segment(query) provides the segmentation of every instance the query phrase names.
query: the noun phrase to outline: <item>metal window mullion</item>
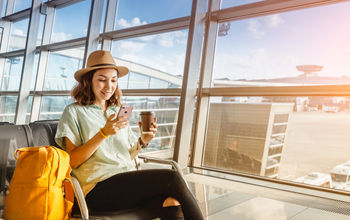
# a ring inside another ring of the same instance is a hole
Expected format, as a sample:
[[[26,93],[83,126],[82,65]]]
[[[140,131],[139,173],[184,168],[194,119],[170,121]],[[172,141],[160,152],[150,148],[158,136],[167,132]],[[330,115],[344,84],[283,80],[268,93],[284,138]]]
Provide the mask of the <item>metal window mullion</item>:
[[[181,96],[181,89],[179,88],[173,88],[171,89],[123,89],[123,95],[126,96]],[[35,96],[69,96],[70,94],[70,90],[59,90],[55,91],[36,91],[32,93],[31,94]]]
[[[211,16],[211,12],[220,8],[220,4],[221,0],[210,0],[209,3],[208,15],[207,20],[203,50],[201,69],[198,92],[197,101],[196,113],[194,129],[194,138],[191,161],[191,165],[200,167],[202,163],[206,133],[208,115],[209,103],[209,97],[202,95],[202,88],[210,87],[212,79],[212,71],[213,69],[217,35],[218,24],[216,21],[212,21]]]
[[[44,89],[45,75],[47,71],[47,67],[49,54],[49,51],[45,50],[40,50],[40,55],[38,63],[38,69],[33,71],[38,71],[37,74],[34,91],[41,91]],[[45,20],[43,33],[42,40],[42,44],[48,44],[50,41],[53,29],[54,24],[55,10],[57,10],[53,7],[47,7],[46,19]],[[30,118],[30,122],[34,121],[39,120],[40,116],[40,109],[41,105],[42,97],[41,95],[33,95],[33,100]]]
[[[107,6],[105,20],[104,29],[104,33],[113,31],[114,29],[116,16],[117,12],[118,4],[118,0],[108,0],[107,2]],[[111,50],[112,44],[112,39],[110,38],[102,38],[102,49],[105,50]]]
[[[283,0],[285,1],[277,0],[272,0],[268,1],[260,1],[255,3],[238,6],[215,11],[212,17],[215,21],[221,22],[244,19],[254,17],[261,16],[290,11],[314,7],[349,1],[347,0]]]
[[[8,47],[10,38],[10,34],[11,26],[12,22],[1,19],[0,21],[0,25],[3,29],[2,37],[1,42],[0,49],[0,53],[2,53],[6,52]],[[7,0],[6,8],[5,12],[5,16],[13,13],[14,8],[15,0]],[[1,90],[3,76],[5,69],[5,58],[0,58],[0,88]]]
[[[21,11],[19,11],[15,13],[13,13],[2,18],[5,20],[11,21],[13,22],[17,22],[21,20],[23,20],[29,17],[30,15],[30,8],[26,8],[28,9],[25,9]]]
[[[152,35],[170,32],[171,31],[183,30],[188,28],[190,24],[190,18],[189,16],[187,17],[177,18],[175,19],[148,24],[117,30],[110,32],[108,32],[101,34],[103,38],[111,39],[116,40],[121,40]]]
[[[103,7],[104,1],[100,0],[92,0],[91,3],[91,7],[90,11],[89,22],[86,40],[85,47],[85,51],[83,61],[83,66],[85,66],[86,61],[89,54],[94,51],[98,49],[98,45],[99,35],[101,24],[103,9]]]
[[[7,0],[6,8],[5,12],[5,16],[11,15],[13,13],[15,4],[15,0]]]
[[[188,163],[188,156],[190,152],[190,146],[192,130],[192,124],[194,117],[195,103],[195,99],[200,69],[199,70],[201,55],[201,51],[205,26],[206,6],[206,1],[197,0],[193,0],[192,3],[191,18],[189,31],[187,45],[186,58],[184,68],[184,72],[181,97],[179,109],[177,129],[176,130],[176,135],[173,159],[178,162],[179,166],[183,168],[187,167]]]
[[[0,52],[6,52],[8,47],[10,37],[10,33],[11,27],[12,22],[7,21],[3,20],[0,20],[1,24],[2,28],[3,26],[3,32],[2,34],[3,36],[1,41],[1,45]],[[5,72],[5,64],[6,58],[0,58],[0,72],[1,70],[0,77],[0,90],[2,86],[3,73]],[[14,9],[14,0],[8,0],[5,12],[5,16],[12,13]],[[1,108],[0,112],[5,112],[6,105],[6,95],[3,100],[3,103],[0,103]]]
[[[27,37],[26,42],[25,54],[24,55],[22,71],[19,90],[18,100],[17,104],[15,120],[15,124],[21,124],[25,123],[28,101],[30,90],[30,84],[33,73],[34,60],[36,48],[36,42],[39,28],[40,18],[40,8],[41,0],[33,0],[32,3],[31,12],[29,20]]]
[[[252,87],[238,87],[216,88],[202,88],[202,95],[207,97],[214,96],[224,96],[228,97],[239,96],[260,96],[258,97],[265,96],[350,96],[350,85],[319,85],[315,86],[270,86],[258,87],[260,86]]]
[[[49,7],[60,8],[66,7],[70,5],[75,4],[86,0],[50,0],[52,1],[48,1],[44,4],[47,4]]]
[[[10,37],[10,34],[11,22],[0,20],[0,25],[3,29],[2,38],[1,42],[0,51],[1,53],[6,52],[8,45]],[[0,57],[0,90],[2,86],[3,75],[5,71],[5,64],[6,58],[4,57]]]
[[[84,46],[86,41],[86,37],[81,37],[83,38],[78,38],[70,40],[58,42],[47,44],[45,44],[41,46],[40,47],[41,50],[48,50],[52,52],[54,51],[58,51],[66,49],[79,47]]]

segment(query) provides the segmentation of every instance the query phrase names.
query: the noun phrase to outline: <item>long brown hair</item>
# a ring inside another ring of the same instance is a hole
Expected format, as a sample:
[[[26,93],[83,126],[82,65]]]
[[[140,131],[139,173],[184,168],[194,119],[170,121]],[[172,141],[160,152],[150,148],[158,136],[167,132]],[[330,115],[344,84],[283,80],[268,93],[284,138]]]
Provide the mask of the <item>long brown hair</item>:
[[[94,70],[87,73],[82,76],[80,82],[75,86],[71,92],[71,96],[76,100],[77,104],[82,105],[90,105],[94,104],[95,100],[95,96],[92,89],[92,80],[94,73],[98,70]],[[122,93],[118,86],[114,93],[108,101],[107,99],[107,107],[114,105],[116,106],[120,106],[122,105],[121,101]]]

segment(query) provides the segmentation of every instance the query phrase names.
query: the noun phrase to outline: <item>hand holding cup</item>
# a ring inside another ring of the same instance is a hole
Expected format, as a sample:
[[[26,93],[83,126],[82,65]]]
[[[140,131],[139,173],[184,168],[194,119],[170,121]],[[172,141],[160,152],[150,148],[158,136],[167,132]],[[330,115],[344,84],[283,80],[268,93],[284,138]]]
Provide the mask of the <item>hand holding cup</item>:
[[[149,111],[144,111],[146,112],[141,112],[141,121],[139,121],[139,125],[141,136],[142,142],[147,145],[154,137],[157,131],[157,127],[158,127],[156,123],[157,122],[157,118],[155,117],[154,113]]]

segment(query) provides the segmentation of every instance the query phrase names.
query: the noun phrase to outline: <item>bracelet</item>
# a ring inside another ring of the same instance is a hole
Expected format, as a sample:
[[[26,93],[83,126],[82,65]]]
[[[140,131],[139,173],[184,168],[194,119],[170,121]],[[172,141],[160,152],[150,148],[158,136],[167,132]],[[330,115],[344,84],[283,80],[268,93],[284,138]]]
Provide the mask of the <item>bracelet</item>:
[[[148,146],[148,144],[145,144],[142,140],[140,136],[139,139],[140,140],[138,140],[140,144],[141,148],[144,148]]]
[[[110,135],[105,135],[102,130],[102,128],[100,128],[99,132],[103,138],[108,138],[109,136]]]

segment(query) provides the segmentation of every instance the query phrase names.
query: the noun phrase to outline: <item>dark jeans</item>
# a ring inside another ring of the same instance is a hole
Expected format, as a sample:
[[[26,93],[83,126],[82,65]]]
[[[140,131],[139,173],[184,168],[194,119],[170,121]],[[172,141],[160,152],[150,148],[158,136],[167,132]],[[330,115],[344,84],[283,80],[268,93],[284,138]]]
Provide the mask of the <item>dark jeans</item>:
[[[203,217],[194,197],[193,196],[186,186],[184,180],[176,171],[165,169],[154,169],[150,170],[146,170],[132,171],[118,174],[98,183],[91,192],[88,193],[86,197],[86,201],[89,208],[92,212],[103,212],[114,211],[131,208],[138,206],[143,206],[153,211],[157,212],[161,209],[163,201],[168,197],[172,197],[179,201],[181,204],[185,219],[196,220],[201,220]]]

